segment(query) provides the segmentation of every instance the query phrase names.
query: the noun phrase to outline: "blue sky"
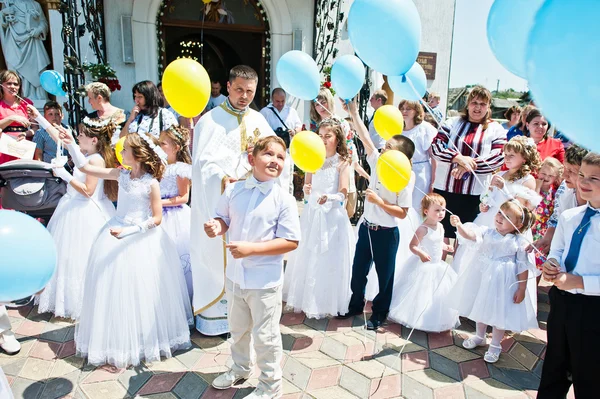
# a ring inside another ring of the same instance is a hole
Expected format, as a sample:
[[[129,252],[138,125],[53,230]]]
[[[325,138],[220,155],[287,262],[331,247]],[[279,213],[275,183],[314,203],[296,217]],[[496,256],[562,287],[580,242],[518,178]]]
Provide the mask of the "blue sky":
[[[500,81],[500,90],[511,88],[520,91],[526,90],[527,82],[506,70],[495,58],[488,44],[486,34],[486,21],[493,0],[456,0],[456,8],[451,66],[450,81],[450,88],[458,87],[470,84],[482,84],[491,90],[495,90],[498,78]],[[510,21],[507,21],[507,29],[510,29]]]

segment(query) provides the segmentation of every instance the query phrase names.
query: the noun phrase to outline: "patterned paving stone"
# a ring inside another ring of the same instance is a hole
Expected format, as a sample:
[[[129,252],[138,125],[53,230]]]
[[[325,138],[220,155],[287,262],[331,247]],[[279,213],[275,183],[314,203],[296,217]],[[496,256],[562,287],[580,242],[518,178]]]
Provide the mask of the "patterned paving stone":
[[[71,381],[65,378],[55,378],[45,383],[41,394],[37,399],[51,399],[62,398],[69,394],[75,390],[75,384]]]
[[[173,390],[177,397],[183,399],[197,399],[201,397],[208,387],[208,383],[195,373],[186,373],[177,384]]]
[[[456,346],[451,346],[432,350],[434,352],[451,360],[458,363],[476,359],[480,357],[480,356],[460,347]]]
[[[533,370],[533,372],[537,377],[541,378],[544,361],[540,359]]]
[[[307,352],[318,351],[323,343],[324,337],[318,336],[312,337],[303,337],[295,339],[291,349],[294,354],[302,353],[303,352]]]
[[[401,371],[402,363],[400,353],[395,350],[390,348],[384,349],[375,356],[374,355],[374,360],[379,362],[386,366],[386,367],[396,371]]]
[[[402,338],[407,339],[416,344],[422,347],[427,348],[428,348],[428,344],[427,333],[423,332],[424,331],[416,330],[412,331],[411,335],[411,330],[407,328],[403,328],[402,331]],[[410,334],[410,339],[409,337]]]
[[[95,382],[110,381],[117,380],[121,374],[125,371],[125,369],[121,369],[111,366],[103,366],[96,369],[89,374],[83,381],[84,384],[97,383]]]
[[[85,394],[89,399],[120,399],[126,396],[127,392],[123,386],[116,381],[105,381],[94,383],[81,385],[81,388]]]
[[[76,349],[75,342],[72,340],[66,342],[62,344],[58,353],[58,358],[62,359],[73,355],[76,353]]]
[[[540,381],[540,378],[530,372],[527,372],[515,370],[509,370],[511,369],[502,371],[518,384],[517,388],[524,390],[531,389],[538,389]]]
[[[309,327],[317,331],[324,332],[327,330],[327,326],[329,321],[329,319],[315,319],[309,318],[304,321],[304,325]]]
[[[166,392],[170,392],[184,375],[184,373],[165,373],[152,376],[148,382],[139,390],[138,395],[144,395],[153,394]]]
[[[159,362],[150,363],[145,366],[151,371],[157,373],[162,373],[167,372],[172,373],[176,373],[188,371],[188,368],[176,358],[170,358],[166,359],[163,359]]]
[[[454,384],[449,386],[439,388],[434,390],[434,399],[465,399],[464,387],[460,384]]]
[[[532,370],[536,363],[538,359],[536,355],[530,351],[521,344],[517,343],[508,353],[529,370]]]
[[[174,358],[176,359],[188,369],[192,369],[202,356],[203,356],[204,352],[199,348],[195,346],[191,348],[183,351],[179,351],[175,353]]]
[[[432,369],[426,369],[422,370],[417,370],[404,374],[409,376],[416,381],[431,389],[436,389],[459,383],[457,381]]]
[[[374,399],[379,399],[392,398],[399,397],[402,389],[402,379],[400,375],[396,375],[392,376],[388,376],[380,379],[376,379],[371,381],[371,386],[369,398]]]
[[[417,352],[402,354],[402,369],[405,373],[416,370],[421,370],[429,367],[429,359],[427,350]]]
[[[74,356],[68,358],[62,359],[55,361],[51,372],[50,373],[49,378],[60,377],[71,373],[75,371],[80,371],[83,365],[83,359]]]
[[[307,390],[311,391],[338,385],[339,379],[341,375],[342,366],[332,366],[313,370],[310,378],[308,383]]]
[[[476,379],[483,379],[489,377],[489,372],[483,359],[478,359],[465,362],[459,365],[462,379],[464,380],[473,379],[469,377],[476,377]]]
[[[13,380],[11,387],[15,399],[24,399],[37,398],[41,392],[43,388],[43,384],[40,382],[18,377]]]
[[[283,315],[280,321],[280,324],[283,325],[287,326],[301,324],[303,323],[305,319],[305,315],[302,313],[287,313]]]
[[[48,377],[49,374],[53,365],[53,361],[49,361],[32,358],[28,358],[25,363],[18,376],[28,379],[36,381],[42,380]]]
[[[509,398],[513,399],[521,398],[526,399],[527,395],[519,391],[491,378],[485,379],[477,379],[472,378],[465,380],[465,384],[469,387],[492,398]],[[470,399],[470,395],[466,396]]]
[[[45,341],[39,340],[35,345],[33,349],[30,354],[30,356],[36,358],[44,360],[54,360],[58,358],[58,354],[61,344],[59,343],[49,341]]]
[[[407,399],[433,399],[433,390],[412,377],[410,374],[402,374],[402,396]]]
[[[544,350],[546,346],[545,344],[541,344],[528,342],[521,342],[521,344],[531,352],[537,356],[539,357]]]
[[[293,357],[298,361],[311,369],[340,365],[340,362],[330,357],[319,351],[315,351],[311,352],[303,352],[296,355]]]
[[[374,359],[357,362],[349,363],[348,362],[347,367],[370,379],[379,379],[386,376],[398,374],[398,370],[387,366],[383,363],[379,362]]]
[[[45,327],[45,323],[31,321],[26,319],[18,328],[13,331],[22,336],[33,337],[37,337],[43,332]]]
[[[202,399],[229,399],[233,398],[236,392],[236,390],[235,389],[223,390],[217,390],[211,387],[209,387],[205,392],[202,397]]]
[[[324,353],[332,358],[341,362],[345,360],[346,353],[347,347],[342,343],[330,337],[325,337],[321,346],[320,351]]]
[[[498,362],[495,363],[495,366],[502,369],[528,370],[523,366],[517,360],[507,353],[508,354],[501,354],[499,358]]]
[[[40,339],[50,341],[61,342],[61,343],[66,341],[70,331],[74,329],[71,325],[66,325],[65,323],[57,324],[50,323],[46,323],[43,331],[40,335]]]
[[[330,319],[327,325],[326,331],[329,332],[347,332],[352,330],[352,328],[353,322],[351,318],[347,319],[337,319],[333,318],[335,319]]]
[[[342,369],[340,381],[340,386],[355,395],[361,398],[369,397],[370,392],[371,382],[370,378],[365,377],[364,374],[359,373],[351,368],[352,364],[347,367],[343,367]]]
[[[141,366],[138,367],[127,369],[119,375],[118,380],[125,388],[127,390],[128,394],[132,396],[136,394],[145,383],[151,378],[153,374]]]
[[[21,371],[25,365],[25,364],[27,360],[26,358],[12,358],[10,363],[8,363],[4,365],[2,365],[2,369],[7,376],[18,376]]]
[[[315,399],[353,399],[358,398],[352,394],[348,391],[338,386],[331,387],[322,389],[309,392]]]
[[[434,352],[429,353],[430,366],[432,369],[453,379],[456,381],[461,381],[459,365],[455,362],[449,359]]]
[[[304,365],[294,358],[287,359],[287,361],[283,370],[283,377],[301,390],[305,390],[307,386],[309,379],[311,375],[311,369]]]
[[[435,349],[452,345],[454,344],[452,333],[450,330],[445,332],[437,333],[427,333],[428,339],[429,349]]]

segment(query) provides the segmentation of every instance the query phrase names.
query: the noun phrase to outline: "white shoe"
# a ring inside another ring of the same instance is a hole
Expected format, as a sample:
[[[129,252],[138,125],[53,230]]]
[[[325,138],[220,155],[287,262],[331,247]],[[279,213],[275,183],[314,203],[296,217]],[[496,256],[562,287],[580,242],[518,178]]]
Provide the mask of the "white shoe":
[[[473,349],[479,346],[485,345],[487,339],[479,337],[475,335],[471,337],[463,341],[463,342],[462,346],[466,349]]]
[[[281,398],[282,394],[269,394],[265,392],[260,388],[256,388],[253,392],[246,396],[245,397],[244,399],[272,399]]]
[[[223,390],[228,389],[240,381],[248,378],[248,376],[241,376],[236,374],[233,370],[230,370],[220,375],[213,381],[212,386],[216,389]]]
[[[21,345],[15,337],[13,331],[8,330],[0,334],[0,347],[9,355],[13,355],[18,353],[21,349]]]

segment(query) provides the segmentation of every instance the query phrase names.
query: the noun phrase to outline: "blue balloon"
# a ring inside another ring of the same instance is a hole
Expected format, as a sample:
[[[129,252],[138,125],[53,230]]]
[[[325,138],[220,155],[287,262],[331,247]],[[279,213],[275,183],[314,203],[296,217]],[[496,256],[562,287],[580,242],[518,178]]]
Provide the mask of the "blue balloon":
[[[279,60],[276,69],[276,75],[279,83],[286,92],[294,96],[304,100],[313,100],[317,97],[320,87],[320,77],[318,68],[316,62],[307,54],[301,51],[295,50],[286,52]]]
[[[49,93],[58,96],[67,96],[62,87],[64,80],[63,76],[58,72],[54,70],[45,70],[40,76],[40,82],[43,89]]]
[[[362,61],[357,57],[353,55],[345,55],[338,58],[334,63],[331,70],[331,81],[332,85],[339,97],[345,100],[350,100],[358,94],[363,85],[365,77],[365,69]]]
[[[412,66],[416,60],[420,49],[421,27],[421,21],[416,7],[412,0],[355,0],[352,4],[348,17],[348,34],[355,51],[360,58],[370,67],[383,74],[390,76],[399,76],[405,74]]]
[[[57,255],[55,244],[53,238],[44,226],[33,218],[20,212],[7,210],[0,210],[0,268],[0,302],[8,302],[27,297],[38,292],[44,288],[52,276],[56,267]]]
[[[392,76],[388,77],[388,83],[393,92],[399,96],[400,98],[412,101],[418,101],[427,93],[427,82],[426,75],[423,69],[416,61],[409,71],[404,76]]]
[[[520,77],[525,78],[526,74],[526,67],[525,62],[527,41],[529,33],[533,25],[535,15],[544,1],[545,0],[495,0],[491,7],[487,21],[487,38],[491,49],[497,59],[507,70]]]
[[[569,138],[591,150],[600,151],[598,135],[594,128],[597,124],[597,117],[594,110],[596,105],[600,103],[600,75],[598,71],[600,48],[600,25],[597,20],[600,13],[600,2],[596,0],[567,1],[561,0],[547,0],[539,10],[529,37],[527,52],[527,76],[532,94],[536,103],[552,123]]]

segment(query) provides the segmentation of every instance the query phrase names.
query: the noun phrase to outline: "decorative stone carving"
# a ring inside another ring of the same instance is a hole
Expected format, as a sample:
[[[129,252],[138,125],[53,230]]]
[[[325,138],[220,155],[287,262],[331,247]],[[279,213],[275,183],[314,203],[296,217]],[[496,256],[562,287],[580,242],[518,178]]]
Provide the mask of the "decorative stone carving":
[[[44,44],[48,30],[48,24],[41,6],[35,0],[0,0],[0,39],[6,63],[8,69],[16,71],[22,77],[22,89],[24,96],[34,100],[44,100],[48,97],[40,84],[39,77],[42,71],[51,63]]]

